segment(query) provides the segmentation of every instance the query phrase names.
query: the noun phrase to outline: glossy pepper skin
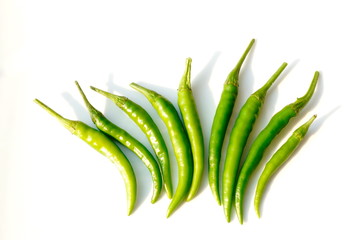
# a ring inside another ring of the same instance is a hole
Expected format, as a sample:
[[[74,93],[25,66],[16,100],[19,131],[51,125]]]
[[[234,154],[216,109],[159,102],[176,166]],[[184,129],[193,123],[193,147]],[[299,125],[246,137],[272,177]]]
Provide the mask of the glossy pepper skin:
[[[229,74],[224,84],[223,90],[214,117],[212,125],[210,139],[209,143],[208,164],[208,178],[210,187],[213,194],[219,206],[221,203],[219,188],[219,168],[221,157],[222,148],[225,136],[229,121],[231,117],[236,98],[237,98],[238,92],[239,73],[242,65],[247,56],[256,40],[252,39],[247,48],[240,59],[235,67]]]
[[[123,129],[119,127],[110,121],[99,111],[91,105],[80,86],[77,80],[75,83],[84,101],[89,113],[92,120],[99,130],[108,135],[112,137],[117,141],[130,150],[141,160],[148,169],[152,179],[153,183],[153,192],[151,200],[151,203],[155,203],[158,199],[161,193],[162,189],[162,178],[161,174],[160,169],[157,162],[152,155],[144,145],[136,139]]]
[[[173,212],[186,198],[189,192],[191,186],[193,173],[193,163],[190,143],[185,129],[176,109],[170,101],[156,92],[141,86],[135,83],[131,83],[130,86],[144,95],[152,105],[166,126],[173,148],[177,162],[178,170],[178,185],[167,211],[166,217],[169,217]]]
[[[129,216],[132,212],[136,203],[137,189],[137,183],[135,174],[132,167],[130,163],[126,157],[114,142],[101,132],[97,130],[92,128],[84,123],[80,121],[75,121],[64,118],[39,100],[33,100],[50,114],[56,118],[60,123],[74,135],[81,139],[93,148],[106,157],[116,166],[124,180],[126,190],[127,194],[127,212]]]
[[[260,205],[264,190],[267,185],[269,180],[280,167],[289,159],[291,155],[299,145],[304,138],[310,126],[318,115],[313,115],[308,121],[295,130],[285,143],[278,149],[267,163],[259,178],[254,199],[254,205],[256,213],[260,218]]]
[[[125,112],[130,119],[137,125],[146,136],[156,155],[160,166],[165,189],[165,190],[169,199],[173,197],[173,191],[171,173],[170,163],[168,151],[166,144],[162,135],[159,129],[152,118],[145,109],[125,96],[119,96],[99,89],[92,86],[91,89],[101,94],[109,99],[115,103],[121,110]]]
[[[224,165],[222,180],[222,199],[224,212],[227,222],[230,221],[232,206],[233,208],[233,200],[235,187],[237,180],[237,176],[240,166],[240,161],[248,138],[251,132],[260,110],[265,100],[266,95],[269,89],[288,64],[284,62],[279,68],[264,85],[250,96],[240,110],[231,132]]]
[[[239,220],[242,225],[243,221],[243,202],[246,189],[249,180],[252,174],[262,159],[264,153],[266,149],[282,129],[287,125],[291,118],[295,117],[298,113],[309,101],[313,95],[318,81],[319,74],[316,70],[313,79],[308,90],[304,96],[298,99],[293,103],[286,106],[281,110],[273,116],[265,128],[261,131],[253,142],[251,146],[245,161],[241,169],[238,179],[235,194],[235,200],[236,212]]]
[[[190,142],[192,153],[194,166],[193,167],[193,175],[192,184],[188,195],[186,200],[188,201],[195,197],[197,193],[201,183],[204,170],[204,142],[202,128],[196,105],[195,99],[194,99],[191,87],[191,65],[192,59],[187,57],[186,62],[186,69],[178,87],[178,104],[181,114]]]

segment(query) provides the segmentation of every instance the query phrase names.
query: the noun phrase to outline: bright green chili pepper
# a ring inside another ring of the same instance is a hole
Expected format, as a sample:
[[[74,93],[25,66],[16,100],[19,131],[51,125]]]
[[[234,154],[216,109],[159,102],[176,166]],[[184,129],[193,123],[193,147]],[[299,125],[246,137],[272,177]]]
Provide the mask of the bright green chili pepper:
[[[184,123],[190,141],[194,164],[193,169],[193,178],[191,188],[187,197],[187,201],[191,200],[197,193],[202,179],[204,168],[204,142],[201,124],[197,110],[196,104],[192,92],[190,80],[191,76],[191,65],[192,59],[187,57],[186,62],[186,69],[182,78],[179,85],[178,92],[178,104]]]
[[[273,116],[265,128],[261,131],[252,144],[245,161],[241,169],[238,180],[236,188],[235,197],[236,213],[241,224],[243,223],[243,201],[247,185],[248,182],[252,174],[260,162],[265,151],[275,137],[288,123],[291,118],[295,117],[300,110],[308,103],[312,96],[316,87],[318,80],[319,74],[320,73],[316,71],[313,79],[309,88],[307,92],[303,97],[299,98],[293,103],[286,106],[281,110]]]
[[[263,193],[266,186],[270,177],[274,175],[274,174],[285,162],[299,145],[302,140],[306,134],[310,126],[317,116],[313,115],[308,121],[295,130],[286,142],[278,149],[267,163],[258,181],[254,201],[255,210],[259,218],[260,217],[260,213],[259,209]]]
[[[172,198],[173,193],[171,173],[169,156],[167,147],[159,129],[151,117],[146,110],[139,105],[132,101],[126,97],[112,94],[94,87],[91,87],[91,89],[103,95],[112,101],[121,109],[127,114],[129,118],[133,120],[146,136],[154,151],[159,161],[163,178],[165,190],[167,194],[168,198]]]
[[[169,217],[171,214],[187,196],[191,186],[193,170],[193,165],[191,149],[188,137],[177,111],[171,102],[161,95],[156,92],[141,86],[135,83],[131,83],[130,86],[144,95],[152,105],[159,115],[166,126],[170,137],[177,162],[178,168],[178,185],[175,193],[168,208],[166,217]]]
[[[222,201],[225,215],[228,222],[230,221],[230,218],[234,194],[235,184],[237,179],[237,175],[243,151],[250,133],[251,133],[252,129],[260,110],[263,104],[268,90],[286,67],[288,63],[283,63],[279,68],[266,83],[266,84],[250,96],[240,110],[237,118],[231,132],[225,160],[222,181]]]
[[[212,192],[215,198],[219,205],[221,204],[219,189],[219,166],[220,162],[223,143],[226,132],[228,125],[238,93],[238,89],[239,75],[240,69],[244,61],[251,49],[255,41],[256,40],[252,39],[247,48],[240,59],[235,67],[229,74],[224,84],[224,86],[219,103],[217,107],[212,126],[211,131],[209,146],[208,167],[208,174],[209,184]]]
[[[125,184],[127,195],[127,212],[129,216],[132,212],[135,206],[137,191],[137,186],[136,177],[134,173],[133,169],[130,163],[126,157],[114,142],[101,132],[97,130],[92,128],[84,123],[80,121],[75,121],[64,118],[39,100],[35,99],[34,101],[38,104],[54,117],[67,129],[72,133],[84,141],[93,148],[109,159],[112,163],[116,165],[122,176]]]
[[[158,199],[160,195],[163,186],[161,173],[157,162],[152,155],[144,145],[136,139],[123,129],[114,124],[106,118],[103,114],[90,104],[83,91],[77,81],[75,83],[82,97],[89,112],[91,118],[93,122],[97,127],[101,131],[106,134],[112,137],[130,150],[135,153],[148,169],[151,175],[153,183],[153,192],[151,200],[151,203],[155,203]]]

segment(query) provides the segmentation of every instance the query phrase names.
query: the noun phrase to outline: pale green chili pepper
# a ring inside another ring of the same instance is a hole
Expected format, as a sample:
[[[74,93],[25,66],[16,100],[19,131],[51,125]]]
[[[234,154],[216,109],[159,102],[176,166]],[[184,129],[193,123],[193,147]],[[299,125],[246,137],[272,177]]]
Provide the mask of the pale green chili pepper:
[[[182,78],[179,85],[178,92],[178,104],[187,133],[190,141],[194,164],[193,169],[193,178],[191,187],[188,195],[186,200],[188,201],[192,199],[197,194],[202,178],[204,170],[204,143],[201,123],[199,117],[195,101],[192,92],[190,80],[191,76],[191,65],[192,59],[187,57],[186,64],[186,69]]]
[[[136,177],[132,167],[130,163],[126,157],[114,142],[101,132],[97,130],[92,128],[84,123],[80,121],[75,121],[64,118],[39,100],[35,98],[34,102],[38,104],[54,117],[67,129],[72,133],[84,141],[93,148],[109,159],[112,163],[116,165],[122,176],[125,184],[127,194],[128,212],[129,216],[132,212],[135,205],[137,193],[137,186]]]
[[[317,116],[318,115],[313,115],[308,121],[295,130],[286,142],[278,149],[267,163],[264,169],[259,178],[254,199],[254,205],[256,213],[260,218],[260,205],[264,190],[269,180],[274,174],[289,158],[294,151],[299,145],[307,133],[310,126]]]
[[[152,118],[145,109],[125,96],[119,96],[99,89],[91,86],[91,89],[103,95],[112,101],[122,110],[126,113],[129,118],[133,120],[146,136],[156,155],[158,159],[161,170],[162,175],[165,188],[168,198],[172,198],[173,192],[171,173],[170,163],[168,151],[166,144],[160,131],[156,124]]]
[[[183,201],[187,196],[191,187],[193,171],[193,163],[190,143],[185,129],[176,109],[171,102],[161,95],[156,92],[141,86],[135,83],[131,83],[130,86],[144,95],[155,109],[167,128],[176,158],[178,167],[178,185],[167,211],[167,217],[169,217],[172,213]]]
[[[161,173],[157,162],[153,156],[143,144],[133,137],[126,131],[113,123],[109,120],[99,111],[91,105],[80,86],[77,80],[75,83],[84,101],[91,118],[93,122],[97,127],[101,131],[106,134],[112,137],[117,141],[130,150],[141,160],[148,169],[151,175],[153,183],[153,194],[151,199],[151,203],[155,203],[158,199],[161,193],[162,187],[163,186]]]

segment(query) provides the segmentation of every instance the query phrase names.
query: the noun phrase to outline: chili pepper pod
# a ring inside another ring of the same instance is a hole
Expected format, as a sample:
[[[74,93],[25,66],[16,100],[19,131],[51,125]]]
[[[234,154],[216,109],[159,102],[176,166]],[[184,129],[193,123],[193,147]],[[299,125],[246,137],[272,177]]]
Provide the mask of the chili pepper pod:
[[[265,84],[259,89],[252,94],[250,96],[240,110],[231,132],[226,154],[222,179],[222,199],[224,212],[227,222],[230,221],[232,206],[233,208],[233,200],[235,187],[237,180],[238,172],[240,168],[240,161],[248,138],[251,132],[260,110],[265,100],[266,95],[269,89],[286,67],[288,63],[283,63]]]
[[[75,121],[64,118],[39,100],[35,99],[34,101],[40,106],[53,116],[67,129],[74,135],[78,137],[100,153],[109,159],[116,166],[124,180],[126,190],[127,194],[127,205],[128,203],[127,212],[129,216],[132,212],[135,205],[137,193],[137,184],[136,177],[134,173],[133,169],[130,163],[126,157],[114,142],[105,135],[99,131],[90,127],[84,123],[80,121]]]
[[[169,157],[168,150],[162,135],[159,129],[151,117],[146,110],[139,105],[128,98],[124,96],[119,96],[99,89],[92,86],[91,85],[91,89],[111,100],[113,102],[137,125],[146,136],[156,155],[160,165],[165,189],[167,196],[171,199],[173,195],[173,191],[171,173],[170,162]]]
[[[179,84],[178,91],[178,104],[187,134],[189,138],[192,152],[193,160],[193,175],[192,184],[188,195],[186,200],[189,201],[194,198],[197,193],[200,186],[204,170],[204,142],[201,123],[199,117],[195,100],[192,92],[190,79],[191,77],[191,65],[192,59],[187,57],[186,62],[186,68],[184,73]]]
[[[260,218],[260,206],[263,194],[266,187],[270,179],[275,173],[290,157],[295,150],[299,145],[304,138],[307,133],[310,126],[313,122],[316,119],[317,115],[313,115],[308,121],[295,130],[285,143],[276,151],[267,163],[264,168],[260,176],[258,181],[254,198],[254,205],[256,213]]]
[[[258,135],[251,145],[250,149],[242,167],[239,175],[235,192],[235,200],[236,212],[239,220],[242,225],[243,222],[243,202],[246,189],[249,180],[252,174],[262,159],[264,153],[267,148],[283,128],[287,125],[291,118],[295,117],[298,113],[309,101],[313,95],[318,81],[319,76],[319,72],[316,71],[307,92],[303,97],[299,98],[294,102],[286,106],[274,115],[266,126]]]
[[[158,199],[161,193],[162,187],[163,186],[161,173],[158,164],[152,155],[144,145],[136,139],[123,129],[119,127],[110,121],[99,111],[91,105],[80,86],[77,80],[75,83],[84,101],[89,113],[92,120],[99,130],[115,139],[117,141],[130,150],[142,161],[149,171],[152,179],[153,185],[153,192],[151,200],[151,203],[155,203]]]
[[[221,202],[219,188],[219,164],[220,166],[222,148],[225,136],[229,121],[231,117],[236,98],[237,98],[238,92],[239,73],[242,65],[251,49],[256,39],[252,39],[247,48],[240,59],[237,64],[227,77],[226,81],[224,83],[223,89],[220,100],[217,107],[213,120],[210,137],[209,143],[208,166],[208,179],[211,190],[218,204],[221,205]]]
[[[131,83],[130,86],[145,96],[155,109],[167,128],[177,162],[178,170],[178,184],[175,192],[167,211],[166,217],[169,217],[173,212],[186,198],[189,192],[192,183],[193,167],[193,163],[190,143],[185,129],[176,109],[170,101],[156,92],[139,85],[135,83]]]

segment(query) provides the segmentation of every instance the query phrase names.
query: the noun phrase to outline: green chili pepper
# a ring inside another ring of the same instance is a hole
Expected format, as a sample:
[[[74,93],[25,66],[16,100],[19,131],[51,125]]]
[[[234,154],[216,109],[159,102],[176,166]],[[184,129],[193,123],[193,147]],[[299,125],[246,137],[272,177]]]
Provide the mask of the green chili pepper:
[[[263,193],[266,186],[270,177],[274,175],[274,174],[285,162],[299,145],[302,140],[308,131],[310,126],[317,116],[313,115],[308,121],[295,130],[286,142],[278,149],[267,163],[258,181],[254,201],[255,210],[259,218],[260,217],[260,213],[259,209]]]
[[[204,168],[204,142],[201,124],[197,110],[196,104],[192,92],[190,80],[191,76],[191,65],[192,59],[187,57],[186,62],[186,69],[182,78],[179,85],[178,92],[178,104],[184,123],[188,136],[190,141],[194,164],[193,169],[193,178],[191,188],[187,197],[187,201],[191,200],[197,193],[202,179]]]
[[[160,170],[158,164],[152,155],[144,145],[136,139],[123,129],[119,127],[107,119],[103,114],[90,104],[83,91],[77,81],[75,83],[82,97],[89,112],[91,118],[93,122],[97,127],[101,131],[106,134],[112,137],[120,143],[136,154],[148,169],[151,175],[153,183],[153,194],[151,199],[151,203],[155,203],[158,199],[160,195],[162,188],[162,178]]]
[[[238,93],[239,72],[244,61],[246,57],[250,51],[255,41],[256,40],[252,39],[247,48],[240,59],[235,67],[229,74],[225,82],[221,97],[217,107],[212,126],[211,131],[209,144],[208,167],[208,178],[210,187],[213,194],[216,200],[219,205],[221,204],[219,189],[219,168],[223,143],[226,132],[228,125]]]
[[[171,102],[161,95],[156,92],[141,86],[135,83],[131,83],[130,86],[144,95],[152,105],[155,109],[159,115],[166,126],[170,137],[177,162],[178,168],[178,185],[175,193],[168,208],[166,217],[167,216],[168,218],[171,214],[187,196],[189,192],[191,184],[193,171],[193,165],[191,149],[188,137],[181,120],[175,108]]]
[[[118,96],[91,86],[91,89],[103,95],[112,101],[121,109],[133,120],[146,136],[154,151],[158,159],[162,174],[164,183],[165,190],[167,194],[168,198],[172,198],[173,192],[171,174],[170,163],[169,156],[165,141],[162,136],[160,131],[150,115],[146,111],[146,110],[139,105],[127,98],[123,96]]]
[[[312,96],[316,87],[318,80],[319,74],[320,73],[316,71],[313,79],[309,88],[307,92],[303,97],[299,98],[293,103],[289,104],[273,116],[265,128],[261,131],[252,144],[245,161],[241,169],[238,180],[236,188],[235,197],[236,213],[241,224],[243,223],[243,201],[247,185],[248,182],[252,174],[260,162],[265,151],[275,137],[288,123],[291,118],[295,117],[300,110],[308,103]]]
[[[93,148],[109,159],[112,163],[116,165],[122,176],[125,184],[127,195],[127,205],[128,203],[127,212],[129,216],[132,212],[136,201],[137,188],[136,177],[134,173],[133,169],[130,163],[126,157],[114,142],[105,135],[99,131],[90,127],[84,123],[80,121],[75,121],[64,118],[39,100],[35,98],[34,102],[38,104],[54,117],[66,128],[72,133],[84,141]]]
[[[237,175],[243,151],[250,133],[251,133],[252,129],[260,110],[263,104],[268,90],[286,67],[288,63],[283,63],[275,73],[271,77],[264,86],[252,94],[247,100],[239,112],[238,116],[231,132],[225,160],[222,181],[222,199],[225,216],[227,221],[229,222],[230,218],[234,193],[235,185],[237,179]]]

